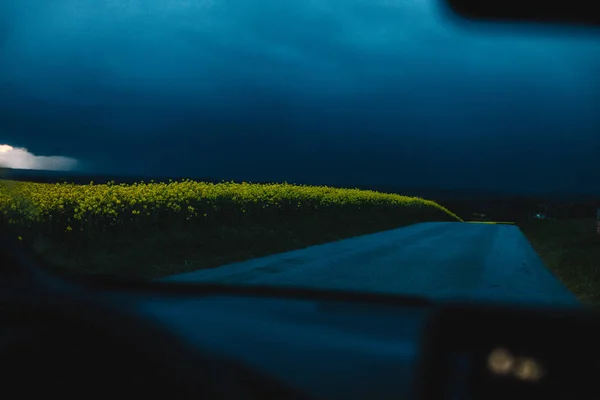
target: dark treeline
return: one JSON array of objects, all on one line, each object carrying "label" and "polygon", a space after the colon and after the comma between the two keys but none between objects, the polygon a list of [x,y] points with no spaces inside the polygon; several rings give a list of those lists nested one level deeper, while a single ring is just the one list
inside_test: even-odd
[{"label": "dark treeline", "polygon": [[[57,171],[25,170],[9,169],[4,168],[0,170],[0,179],[41,183],[62,183],[62,182],[86,185],[93,181],[96,184],[105,184],[112,181],[116,184],[130,184],[142,182],[148,183],[152,180],[155,182],[167,182],[170,180],[192,179],[192,177],[180,176],[182,177],[169,177],[134,175],[124,175],[98,174]],[[196,178],[195,180],[217,183],[218,181],[209,178],[203,179]]]}]

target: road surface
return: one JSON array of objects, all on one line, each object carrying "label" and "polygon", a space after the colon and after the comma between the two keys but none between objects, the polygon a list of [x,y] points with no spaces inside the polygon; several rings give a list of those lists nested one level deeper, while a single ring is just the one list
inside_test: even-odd
[{"label": "road surface", "polygon": [[420,295],[439,300],[473,300],[562,305],[579,305],[577,299],[544,265],[518,227],[511,225],[446,222],[430,222],[352,238],[209,269],[166,277],[164,281],[211,282],[234,284],[285,285],[303,287]]}]

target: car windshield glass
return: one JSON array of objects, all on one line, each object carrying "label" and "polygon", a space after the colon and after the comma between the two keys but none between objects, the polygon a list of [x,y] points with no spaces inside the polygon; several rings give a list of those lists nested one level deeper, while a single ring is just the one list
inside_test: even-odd
[{"label": "car windshield glass", "polygon": [[421,295],[429,298],[456,297],[595,303],[600,299],[600,184],[600,35],[594,30],[537,29],[490,25],[484,27],[462,23],[448,14],[441,1],[429,0],[181,0],[52,0],[3,0],[0,5],[0,228],[60,270],[80,274],[232,284],[282,285]]}]

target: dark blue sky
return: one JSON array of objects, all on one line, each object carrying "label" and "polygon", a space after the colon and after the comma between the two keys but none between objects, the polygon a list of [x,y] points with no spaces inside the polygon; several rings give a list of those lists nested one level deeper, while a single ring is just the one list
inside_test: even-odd
[{"label": "dark blue sky", "polygon": [[222,179],[279,180],[348,185],[381,184],[415,187],[490,189],[511,192],[600,192],[600,33],[529,33],[503,30],[465,30],[447,20],[433,0],[177,0],[51,0],[3,0],[0,6],[0,143],[15,147],[0,153],[0,160],[15,166],[58,167],[66,160],[38,156],[62,156],[78,160],[77,169],[109,173],[183,175]]}]

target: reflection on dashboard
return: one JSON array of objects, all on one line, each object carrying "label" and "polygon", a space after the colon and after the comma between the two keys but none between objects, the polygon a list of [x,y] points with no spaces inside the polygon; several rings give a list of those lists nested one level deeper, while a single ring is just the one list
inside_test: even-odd
[{"label": "reflection on dashboard", "polygon": [[489,369],[493,374],[500,375],[511,375],[525,381],[538,381],[543,378],[544,372],[541,364],[537,359],[529,357],[516,357],[511,354],[511,352],[504,348],[496,348],[488,355],[488,365]]}]

